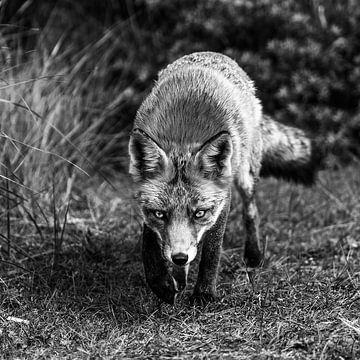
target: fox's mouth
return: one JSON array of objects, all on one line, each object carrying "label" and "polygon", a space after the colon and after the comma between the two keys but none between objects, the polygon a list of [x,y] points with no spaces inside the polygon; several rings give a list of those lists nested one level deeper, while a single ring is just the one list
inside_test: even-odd
[{"label": "fox's mouth", "polygon": [[189,265],[195,258],[197,253],[197,246],[191,246],[185,250],[181,251],[174,251],[170,246],[166,246],[164,253],[165,258],[174,266],[179,267],[185,267]]},{"label": "fox's mouth", "polygon": [[172,254],[171,257],[172,262],[174,265],[182,267],[186,265],[188,262],[189,257],[188,256],[186,253],[175,253],[177,254]]},{"label": "fox's mouth", "polygon": [[182,292],[186,286],[187,284],[187,279],[189,267],[189,265],[180,267],[174,266],[172,270],[172,275],[176,292]]}]

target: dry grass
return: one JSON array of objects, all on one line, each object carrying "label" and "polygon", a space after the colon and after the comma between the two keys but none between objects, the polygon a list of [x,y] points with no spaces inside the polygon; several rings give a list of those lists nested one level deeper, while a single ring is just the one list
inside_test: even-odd
[{"label": "dry grass", "polygon": [[[118,64],[114,60],[128,40],[130,30],[125,21],[109,29],[102,29],[91,18],[75,33],[64,29],[59,33],[58,24],[64,21],[64,13],[55,7],[46,26],[43,30],[20,28],[31,33],[36,33],[34,49],[25,52],[19,43],[22,34],[11,31],[11,25],[0,29],[0,58],[2,65],[0,72],[0,216],[6,219],[6,228],[0,237],[3,255],[8,258],[7,243],[21,234],[17,224],[32,224],[43,243],[45,237],[43,228],[53,227],[53,243],[57,251],[61,248],[69,207],[83,198],[83,186],[94,177],[105,179],[115,166],[121,169],[126,161],[126,149],[127,125],[121,116],[128,108],[130,100],[138,101],[131,83],[126,69],[113,81],[109,83],[108,72],[112,73]],[[133,62],[134,54],[130,52],[121,59],[129,63]],[[86,41],[77,39],[87,33]]]},{"label": "dry grass", "polygon": [[44,230],[45,241],[41,242],[37,233],[26,224],[17,223],[15,243],[30,256],[14,252],[11,265],[2,263],[0,306],[1,352],[4,357],[53,358],[216,358],[257,359],[358,359],[360,355],[359,335],[360,287],[359,205],[360,173],[358,165],[334,172],[326,171],[321,174],[319,183],[311,190],[270,180],[262,182],[259,194],[262,218],[262,233],[267,245],[265,267],[249,273],[242,265],[241,250],[240,209],[235,198],[225,244],[218,287],[222,300],[204,307],[193,307],[187,301],[195,278],[193,274],[188,290],[180,301],[173,307],[160,303],[147,288],[143,277],[139,240],[140,228],[131,211],[131,206],[107,185],[94,186],[88,190],[88,209],[70,211],[59,267],[54,270],[51,265],[52,235],[51,229]]},{"label": "dry grass", "polygon": [[[63,208],[67,206],[70,196],[81,196],[81,183],[91,175],[95,174],[104,177],[113,166],[120,168],[126,163],[127,114],[125,121],[122,116],[141,95],[141,91],[135,91],[129,75],[133,70],[123,64],[134,64],[135,55],[134,51],[124,52],[135,30],[129,27],[128,21],[119,22],[110,29],[103,29],[92,17],[80,25],[77,33],[58,24],[66,24],[66,16],[76,16],[71,13],[64,13],[64,9],[55,7],[45,27],[40,31],[36,29],[25,29],[31,33],[35,33],[36,42],[31,50],[25,51],[17,42],[16,25],[13,31],[7,32],[11,25],[0,29],[0,60],[2,64],[0,71],[0,174],[2,181],[6,178],[11,182],[14,195],[29,203],[26,209],[30,212],[34,211],[33,201],[49,209],[43,209],[47,216],[52,214],[52,206],[54,202],[54,186],[57,207]],[[75,188],[80,183],[80,192]],[[114,60],[121,54],[119,62]],[[0,196],[5,196],[0,189]]]}]

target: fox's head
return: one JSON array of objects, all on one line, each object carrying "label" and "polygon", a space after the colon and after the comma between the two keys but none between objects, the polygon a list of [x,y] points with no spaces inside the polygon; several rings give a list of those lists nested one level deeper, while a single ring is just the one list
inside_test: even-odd
[{"label": "fox's head", "polygon": [[211,138],[203,144],[188,147],[180,151],[175,148],[166,152],[148,135],[140,129],[134,129],[131,135],[129,144],[130,164],[129,172],[132,176],[136,186],[135,195],[145,223],[150,228],[158,235],[158,239],[164,258],[179,266],[187,265],[196,257],[197,247],[204,233],[213,226],[228,200],[229,188],[232,172],[231,168],[232,144],[229,132],[221,132]]}]

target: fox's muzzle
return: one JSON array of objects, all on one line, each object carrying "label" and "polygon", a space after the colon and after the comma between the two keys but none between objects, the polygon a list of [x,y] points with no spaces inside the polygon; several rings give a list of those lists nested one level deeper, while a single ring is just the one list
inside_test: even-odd
[{"label": "fox's muzzle", "polygon": [[174,221],[169,224],[165,236],[165,257],[176,266],[184,266],[188,264],[195,258],[197,251],[196,237],[194,236],[193,231],[187,222],[188,221],[181,221],[177,220],[179,221]]}]

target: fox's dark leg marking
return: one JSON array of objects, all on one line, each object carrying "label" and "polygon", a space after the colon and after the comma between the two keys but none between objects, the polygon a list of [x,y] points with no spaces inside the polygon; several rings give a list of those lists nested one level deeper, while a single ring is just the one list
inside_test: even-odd
[{"label": "fox's dark leg marking", "polygon": [[249,182],[252,186],[243,186],[242,181],[237,181],[236,185],[242,197],[243,201],[243,220],[246,234],[244,256],[245,256],[245,260],[248,266],[253,267],[259,266],[262,260],[262,254],[260,250],[259,229],[259,221],[260,223],[256,202],[255,195],[256,181],[255,177],[250,175],[251,182]]},{"label": "fox's dark leg marking", "polygon": [[206,302],[215,300],[217,298],[216,289],[216,283],[221,250],[225,230],[229,209],[231,195],[229,194],[227,203],[220,214],[216,222],[204,235],[202,242],[203,242],[202,249],[201,260],[199,266],[198,278],[192,298],[192,301]]},{"label": "fox's dark leg marking", "polygon": [[162,300],[170,304],[174,304],[177,290],[172,277],[169,272],[168,263],[162,256],[161,249],[158,242],[158,238],[157,234],[144,224],[143,237],[142,251],[144,270],[147,283],[153,292]]}]

